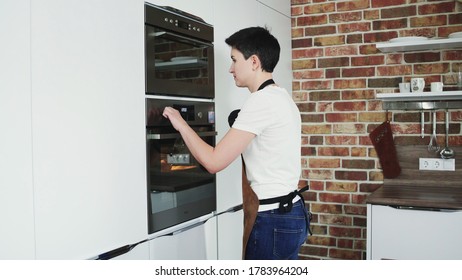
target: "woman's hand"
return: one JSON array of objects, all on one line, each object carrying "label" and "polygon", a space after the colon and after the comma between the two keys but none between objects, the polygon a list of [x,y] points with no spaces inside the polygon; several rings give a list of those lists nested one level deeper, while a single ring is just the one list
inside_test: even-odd
[{"label": "woman's hand", "polygon": [[171,107],[165,107],[163,112],[162,114],[165,118],[169,119],[174,128],[178,131],[180,131],[181,128],[185,126],[188,126],[186,122],[182,117],[178,110],[175,109]]}]

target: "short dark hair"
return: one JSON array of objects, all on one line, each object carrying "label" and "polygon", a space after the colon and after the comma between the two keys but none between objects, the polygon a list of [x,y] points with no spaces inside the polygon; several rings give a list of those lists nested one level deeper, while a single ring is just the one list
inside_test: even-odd
[{"label": "short dark hair", "polygon": [[252,55],[257,55],[261,62],[262,68],[264,71],[272,73],[279,60],[280,52],[280,46],[277,39],[269,32],[267,28],[259,27],[250,27],[238,31],[226,39],[225,42],[230,46],[238,50],[243,54],[245,59],[247,59]]}]

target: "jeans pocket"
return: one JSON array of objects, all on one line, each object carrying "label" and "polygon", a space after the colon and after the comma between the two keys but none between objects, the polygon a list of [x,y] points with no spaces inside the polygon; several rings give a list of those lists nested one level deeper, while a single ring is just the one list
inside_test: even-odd
[{"label": "jeans pocket", "polygon": [[278,259],[298,259],[298,252],[299,248],[305,240],[305,229],[301,228],[302,229],[274,229],[274,244],[273,251],[274,255],[278,257]]}]

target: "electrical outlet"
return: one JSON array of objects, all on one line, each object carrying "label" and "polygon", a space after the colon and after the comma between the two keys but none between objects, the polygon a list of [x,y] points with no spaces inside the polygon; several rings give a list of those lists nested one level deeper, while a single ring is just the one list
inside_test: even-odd
[{"label": "electrical outlet", "polygon": [[450,159],[430,158],[419,158],[419,170],[423,170],[444,171],[455,171],[455,159]]}]

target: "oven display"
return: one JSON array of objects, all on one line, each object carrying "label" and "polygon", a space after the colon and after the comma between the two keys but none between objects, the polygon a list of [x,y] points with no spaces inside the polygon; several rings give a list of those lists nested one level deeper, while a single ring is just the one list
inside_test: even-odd
[{"label": "oven display", "polygon": [[174,108],[179,111],[184,120],[189,121],[194,121],[195,119],[195,110],[194,105],[182,105],[174,104],[173,107]]}]

